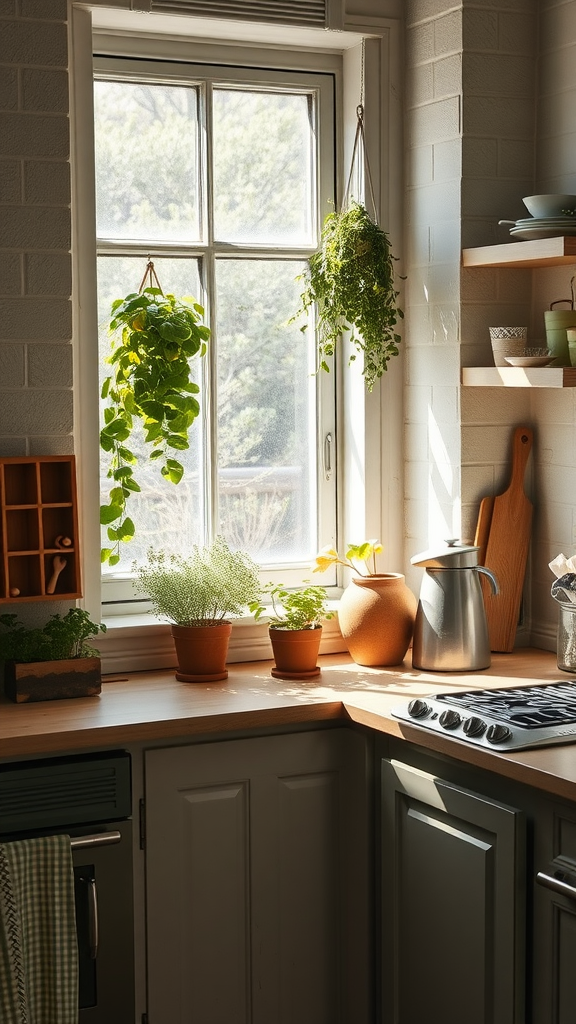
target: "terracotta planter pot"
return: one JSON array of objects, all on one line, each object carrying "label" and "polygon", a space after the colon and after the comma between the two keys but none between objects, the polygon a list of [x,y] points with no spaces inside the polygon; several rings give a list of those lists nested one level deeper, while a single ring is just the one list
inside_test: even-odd
[{"label": "terracotta planter pot", "polygon": [[303,679],[312,678],[319,675],[321,670],[317,664],[317,660],[322,633],[322,626],[311,629],[292,630],[269,627],[269,633],[276,665],[271,670],[272,677],[288,679]]},{"label": "terracotta planter pot", "polygon": [[225,667],[232,626],[230,622],[218,622],[202,626],[182,626],[172,625],[171,629],[175,644],[178,663],[176,679],[186,682],[211,682],[227,679],[228,671]]},{"label": "terracotta planter pot", "polygon": [[341,633],[348,646],[349,652],[356,663],[367,666],[382,666],[397,665],[402,662],[409,646],[412,636],[417,606],[417,601],[405,582],[403,574],[390,573],[353,579],[342,595],[339,605],[338,615]]}]

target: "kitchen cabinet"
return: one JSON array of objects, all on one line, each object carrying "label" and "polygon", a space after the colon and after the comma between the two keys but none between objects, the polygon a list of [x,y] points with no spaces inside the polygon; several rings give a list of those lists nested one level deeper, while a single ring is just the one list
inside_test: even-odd
[{"label": "kitchen cabinet", "polygon": [[420,1024],[425,1021],[441,1021],[447,1024],[524,1024],[525,819],[521,810],[449,782],[438,775],[390,758],[381,759],[382,840],[382,1021],[386,1024]]},{"label": "kitchen cabinet", "polygon": [[533,1024],[573,1024],[575,1018],[576,990],[576,806],[549,801],[540,801],[534,831],[535,838],[534,921],[532,957],[533,961],[534,997]]},{"label": "kitchen cabinet", "polygon": [[369,744],[364,734],[351,729],[336,728],[153,749],[145,752],[148,1024],[330,1024],[366,1024],[373,1020],[370,929]]}]

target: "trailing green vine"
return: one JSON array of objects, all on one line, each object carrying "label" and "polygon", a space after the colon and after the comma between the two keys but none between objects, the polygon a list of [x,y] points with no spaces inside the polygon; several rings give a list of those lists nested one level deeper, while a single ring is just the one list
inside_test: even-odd
[{"label": "trailing green vine", "polygon": [[[396,323],[405,316],[396,303],[399,292],[395,289],[394,260],[388,236],[369,216],[364,206],[352,199],[344,210],[328,214],[324,222],[320,250],[310,258],[308,269],[304,276],[306,287],[301,296],[301,308],[293,319],[308,311],[316,303],[318,312],[318,337],[319,367],[328,372],[327,358],[334,355],[337,343],[344,329],[351,330],[351,341],[364,358],[363,376],[369,392],[387,369],[387,363],[391,357],[398,355],[401,338],[395,331]],[[353,351],[350,362],[357,358]]]},{"label": "trailing green vine", "polygon": [[[109,329],[114,338],[109,361],[115,369],[104,382],[101,394],[108,404],[104,407],[104,423],[100,435],[100,447],[111,456],[107,476],[113,481],[106,504],[100,507],[100,523],[108,527],[107,536],[114,546],[102,548],[101,560],[115,566],[120,559],[119,543],[130,541],[135,535],[135,524],[127,514],[127,502],[131,494],[141,489],[133,474],[137,458],[128,446],[136,417],[143,422],[145,442],[151,446],[150,459],[160,461],[160,472],[165,479],[177,484],[183,476],[183,467],[172,453],[189,448],[188,431],[199,412],[198,386],[191,378],[190,358],[197,354],[204,355],[210,332],[200,321],[205,310],[192,299],[177,300],[173,294],[164,295],[159,287],[150,286],[112,302]],[[153,264],[149,263],[147,270],[152,281]]]}]

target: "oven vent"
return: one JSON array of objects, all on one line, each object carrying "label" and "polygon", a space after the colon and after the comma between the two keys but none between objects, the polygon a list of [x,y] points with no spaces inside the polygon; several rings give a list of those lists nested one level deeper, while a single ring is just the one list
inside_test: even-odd
[{"label": "oven vent", "polygon": [[4,766],[0,771],[0,835],[35,831],[75,825],[119,820],[129,817],[131,809],[130,756],[121,752],[111,756],[63,759]]},{"label": "oven vent", "polygon": [[324,28],[327,24],[326,0],[151,0],[150,10],[170,14],[186,14],[200,17],[282,24]]}]

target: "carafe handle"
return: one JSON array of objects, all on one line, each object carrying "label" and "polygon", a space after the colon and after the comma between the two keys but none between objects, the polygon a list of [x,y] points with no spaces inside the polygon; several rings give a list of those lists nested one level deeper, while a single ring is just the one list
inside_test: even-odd
[{"label": "carafe handle", "polygon": [[488,569],[484,566],[479,565],[474,567],[475,571],[483,574],[488,577],[490,581],[491,589],[493,595],[497,595],[499,592],[499,587],[498,582],[495,576],[492,571]]}]

